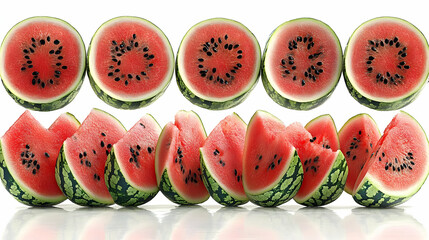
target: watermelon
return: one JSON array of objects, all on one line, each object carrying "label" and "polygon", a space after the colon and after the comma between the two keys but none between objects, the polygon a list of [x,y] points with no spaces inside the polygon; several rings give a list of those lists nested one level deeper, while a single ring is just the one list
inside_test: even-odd
[{"label": "watermelon", "polygon": [[370,108],[378,110],[392,110],[401,108],[412,102],[417,96],[425,84],[429,73],[429,59],[428,44],[426,39],[422,33],[414,26],[410,23],[402,19],[390,17],[379,17],[368,21],[359,26],[354,32],[350,38],[345,51],[345,65],[344,74],[347,87],[351,95],[360,103]]},{"label": "watermelon", "polygon": [[179,88],[184,96],[194,104],[204,108],[218,110],[231,108],[243,102],[254,87],[259,77],[261,53],[259,43],[253,34],[242,24],[233,20],[221,18],[213,18],[201,22],[193,26],[186,34],[181,43],[177,54],[176,69],[176,77]]},{"label": "watermelon", "polygon": [[226,206],[237,206],[247,203],[248,199],[244,191],[242,181],[243,159],[243,150],[247,125],[243,121],[238,115],[234,113],[225,118],[215,127],[206,140],[203,147],[200,150],[201,165],[203,181],[212,198],[217,202]]},{"label": "watermelon", "polygon": [[117,142],[125,135],[126,131],[119,121],[108,113],[98,109],[93,109],[73,136],[67,138],[64,142],[55,167],[55,176],[57,183],[61,190],[67,197],[71,201],[76,204],[84,206],[103,206],[113,204],[113,200],[105,184],[104,173],[107,158],[113,145]]},{"label": "watermelon", "polygon": [[328,204],[336,200],[343,192],[348,172],[347,164],[345,159],[339,147],[335,124],[329,115],[322,115],[309,122],[305,129],[300,123],[294,123],[287,127],[286,133],[287,139],[297,150],[303,166],[304,171],[304,175],[302,184],[294,199],[297,203],[307,206],[320,206]]},{"label": "watermelon", "polygon": [[62,114],[52,125],[49,129],[45,129],[31,114],[29,111],[25,111],[19,118],[10,128],[1,139],[0,150],[0,176],[3,184],[8,192],[20,202],[30,206],[46,206],[58,204],[66,199],[55,181],[55,164],[62,144],[65,139],[73,135],[78,128],[80,124],[70,113]]},{"label": "watermelon", "polygon": [[262,81],[266,91],[273,100],[280,105],[289,108],[299,110],[307,110],[315,108],[325,102],[332,93],[337,85],[342,71],[342,49],[338,38],[334,31],[326,24],[321,21],[310,18],[299,18],[284,23],[277,27],[271,35],[266,45],[262,62]]},{"label": "watermelon", "polygon": [[158,188],[155,173],[155,149],[161,129],[155,119],[151,115],[146,114],[133,126],[121,140],[114,144],[106,162],[105,177],[106,184],[111,195],[116,204],[123,206],[137,206],[145,203],[151,200],[158,192]]},{"label": "watermelon", "polygon": [[171,201],[177,204],[186,205],[202,203],[209,198],[209,194],[203,183],[200,162],[200,155],[199,150],[204,144],[206,137],[206,132],[199,116],[194,111],[178,111],[175,116],[175,122],[170,122],[165,125],[159,137],[155,152],[155,170],[158,186],[161,192]]},{"label": "watermelon", "polygon": [[68,23],[60,19],[49,17],[33,17],[24,20],[15,25],[7,34],[2,43],[0,50],[0,76],[7,92],[17,103],[26,108],[39,111],[52,111],[63,107],[71,102],[77,94],[82,84],[86,68],[86,53],[84,44],[82,39],[78,32]]},{"label": "watermelon", "polygon": [[378,142],[357,179],[353,191],[353,199],[359,204],[368,207],[392,207],[403,203],[413,196],[421,187],[425,181],[429,173],[429,144],[425,132],[416,120],[410,115],[404,112],[399,112],[393,119],[385,129],[383,135]]},{"label": "watermelon", "polygon": [[279,119],[267,112],[261,111],[257,111],[250,120],[246,134],[243,157],[243,182],[244,190],[251,202],[260,206],[269,207],[279,206],[294,197],[301,185],[303,177],[303,169],[297,153],[295,149],[286,139],[286,127]]},{"label": "watermelon", "polygon": [[357,178],[364,165],[370,156],[381,135],[375,121],[367,114],[358,114],[347,121],[340,130],[338,134],[340,142],[341,150],[345,155],[349,171],[346,182],[345,189],[346,193],[352,194],[353,189]]},{"label": "watermelon", "polygon": [[174,55],[170,44],[167,38],[161,30],[152,23],[142,18],[125,16],[127,17],[118,17],[110,20],[101,25],[92,38],[88,53],[88,74],[92,88],[99,98],[108,104],[114,107],[124,109],[134,109],[146,106],[158,99],[166,89],[170,82],[174,71]]}]

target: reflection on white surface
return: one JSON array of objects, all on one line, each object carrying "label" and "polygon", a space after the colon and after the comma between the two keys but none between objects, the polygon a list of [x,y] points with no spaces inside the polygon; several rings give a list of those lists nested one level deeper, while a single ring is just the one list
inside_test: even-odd
[{"label": "reflection on white surface", "polygon": [[145,208],[42,208],[30,208],[17,211],[8,224],[2,239],[121,239],[268,239],[348,239],[352,240],[375,239],[408,239],[412,240],[427,239],[427,234],[423,226],[415,219],[400,208],[388,209],[353,208],[343,219],[337,213],[345,209],[315,208],[301,208],[297,209],[248,207],[234,208],[228,208],[216,206],[198,206],[184,207],[162,206],[149,206]]}]

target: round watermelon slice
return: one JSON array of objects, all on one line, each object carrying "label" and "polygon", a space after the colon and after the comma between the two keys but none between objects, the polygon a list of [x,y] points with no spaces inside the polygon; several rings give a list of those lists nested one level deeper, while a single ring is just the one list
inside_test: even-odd
[{"label": "round watermelon slice", "polygon": [[414,195],[421,187],[425,181],[429,173],[429,147],[428,140],[424,131],[417,121],[411,116],[403,111],[397,114],[386,128],[383,135],[378,142],[357,179],[353,191],[353,199],[359,204],[368,207],[390,207],[398,205],[406,201]]},{"label": "round watermelon slice", "polygon": [[244,122],[236,113],[228,116],[224,119],[215,127],[206,140],[203,147],[200,149],[200,153],[203,181],[207,189],[214,200],[219,203],[226,206],[237,206],[247,203],[248,199],[244,191],[242,181],[243,159],[243,150],[247,126]]},{"label": "round watermelon slice", "polygon": [[71,114],[67,113],[61,115],[52,125],[49,129],[45,129],[31,114],[28,110],[16,121],[1,139],[0,152],[0,176],[4,185],[9,193],[15,197],[21,203],[31,206],[45,206],[57,204],[65,200],[66,198],[57,185],[55,179],[55,164],[62,144],[65,139],[73,135],[78,128],[80,124]]},{"label": "round watermelon slice", "polygon": [[371,154],[381,135],[375,121],[367,114],[358,114],[347,121],[340,130],[338,134],[341,147],[341,150],[345,155],[349,171],[345,187],[345,191],[351,195],[357,178]]},{"label": "round watermelon slice", "polygon": [[82,39],[78,32],[70,25],[66,22],[57,18],[47,17],[34,17],[22,21],[15,25],[8,33],[4,39],[0,51],[0,75],[7,92],[19,104],[30,109],[40,111],[52,111],[63,107],[72,101],[78,92],[82,84],[86,67],[86,53],[84,44]]},{"label": "round watermelon slice", "polygon": [[99,28],[92,38],[88,53],[88,74],[92,88],[100,99],[113,107],[125,109],[134,109],[143,107],[148,105],[160,97],[170,83],[174,69],[174,55],[170,44],[167,38],[159,28],[150,22],[144,19],[136,17],[117,17],[106,22]]},{"label": "round watermelon slice", "polygon": [[402,19],[390,17],[380,17],[368,21],[359,26],[350,38],[345,51],[345,65],[344,74],[347,87],[351,95],[360,103],[370,108],[381,110],[393,110],[401,108],[412,102],[417,96],[425,84],[429,73],[429,54],[427,41],[423,34],[414,26],[410,23]]},{"label": "round watermelon slice", "polygon": [[123,206],[137,206],[146,203],[155,197],[158,192],[158,188],[155,173],[155,149],[161,129],[155,119],[151,115],[146,114],[130,129],[124,137],[113,146],[106,163],[105,176],[106,184],[111,195],[116,204]]},{"label": "round watermelon slice", "polygon": [[55,171],[55,177],[58,185],[63,193],[66,195],[68,199],[76,204],[84,206],[104,206],[114,203],[112,198],[105,184],[104,173],[106,162],[113,145],[121,139],[125,134],[126,130],[118,120],[109,114],[98,109],[93,109],[73,136],[70,137],[65,140],[56,164]]},{"label": "round watermelon slice", "polygon": [[[339,147],[335,124],[329,115],[323,115],[309,122],[305,129],[300,123],[295,123],[288,126],[286,131],[287,139],[297,150],[303,166],[304,174],[302,185],[294,199],[297,203],[307,206],[320,206],[328,204],[336,200],[343,192],[345,183],[347,178],[348,170],[346,161],[342,153],[338,148]],[[318,143],[318,139],[324,139]],[[306,128],[312,131],[311,134]],[[319,131],[314,131],[316,129]]]},{"label": "round watermelon slice", "polygon": [[282,106],[293,109],[302,110],[308,110],[316,107],[325,102],[332,93],[338,83],[342,70],[342,49],[337,36],[333,30],[326,24],[318,20],[310,18],[301,18],[286,22],[276,28],[267,42],[263,58],[262,73],[262,80],[267,93],[275,102]]},{"label": "round watermelon slice", "polygon": [[260,206],[269,207],[279,206],[294,197],[301,185],[303,177],[303,169],[296,150],[286,139],[286,127],[279,119],[267,112],[261,111],[257,111],[250,120],[246,134],[243,157],[243,183],[244,189],[250,201]]},{"label": "round watermelon slice", "polygon": [[229,19],[219,18],[214,18],[199,23],[195,25],[187,32],[182,41],[177,54],[176,71],[177,83],[183,95],[194,104],[204,108],[218,110],[230,108],[242,103],[253,88],[258,80],[260,68],[260,47],[256,38],[245,26],[238,22]]},{"label": "round watermelon slice", "polygon": [[200,164],[200,154],[199,150],[204,144],[206,137],[205,129],[198,115],[192,111],[180,111],[176,113],[174,123],[170,122],[164,127],[159,137],[155,153],[155,170],[157,182],[160,190],[169,200],[175,203],[183,205],[197,204],[205,201],[209,198],[209,194],[206,189],[202,179],[202,174]]}]

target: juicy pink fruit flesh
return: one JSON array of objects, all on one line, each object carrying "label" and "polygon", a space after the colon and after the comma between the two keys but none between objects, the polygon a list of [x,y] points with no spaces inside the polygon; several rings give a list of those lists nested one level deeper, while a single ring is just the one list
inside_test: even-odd
[{"label": "juicy pink fruit flesh", "polygon": [[[63,195],[55,180],[55,166],[63,141],[68,137],[72,136],[79,127],[79,123],[71,115],[63,114],[55,121],[49,129],[45,129],[31,114],[27,109],[5,134],[1,140],[3,153],[9,170],[18,182],[18,184],[22,184],[27,188],[42,196],[53,197],[57,197]],[[33,168],[27,168],[26,164],[22,164],[21,152],[26,152],[27,150],[35,155],[33,159],[38,161],[40,168],[33,175]]]},{"label": "juicy pink fruit flesh", "polygon": [[[200,154],[199,150],[203,145],[206,138],[206,134],[200,119],[195,113],[191,112],[179,111],[175,116],[175,122],[167,124],[164,128],[157,146],[157,158],[155,165],[158,185],[160,183],[162,174],[166,170],[173,186],[181,195],[191,199],[204,199],[209,195],[201,179]],[[181,164],[179,161],[179,155],[183,155]],[[181,153],[177,153],[179,145]],[[195,181],[190,180],[191,176]],[[183,164],[183,170],[181,167]]]},{"label": "juicy pink fruit flesh", "polygon": [[[155,150],[158,139],[161,132],[161,129],[157,122],[149,115],[145,115],[127,132],[123,138],[114,145],[115,155],[122,172],[134,187],[144,190],[152,190],[157,188],[155,169]],[[135,163],[130,149],[134,152],[138,151],[139,155],[135,157],[139,163]]]},{"label": "juicy pink fruit flesh", "polygon": [[[427,177],[429,166],[429,150],[427,138],[423,130],[416,120],[406,113],[400,111],[393,119],[386,128],[382,136],[375,147],[369,159],[360,173],[356,181],[353,192],[357,190],[365,178],[368,177],[377,182],[381,188],[385,191],[395,192],[406,191],[415,188],[418,181]],[[406,167],[400,168],[401,163],[405,163]],[[399,159],[397,164],[395,158]]]},{"label": "juicy pink fruit flesh", "polygon": [[363,168],[365,163],[369,158],[381,135],[376,124],[372,118],[365,114],[361,114],[363,115],[354,117],[347,122],[339,132],[339,138],[342,151],[346,159],[348,167],[348,174],[345,189],[346,192],[351,193],[359,174]]},{"label": "juicy pink fruit flesh", "polygon": [[86,191],[102,199],[113,201],[106,186],[104,178],[104,171],[107,158],[112,146],[124,136],[126,131],[122,125],[112,116],[100,110],[93,109],[84,121],[81,126],[74,135],[66,140],[63,146],[68,165],[72,173],[81,187]]},{"label": "juicy pink fruit flesh", "polygon": [[340,147],[337,131],[333,120],[330,115],[323,115],[309,122],[305,127],[305,128],[312,136],[317,138],[313,142],[325,148],[329,148],[333,151],[337,151]]},{"label": "juicy pink fruit flesh", "polygon": [[204,157],[204,163],[217,182],[233,193],[242,197],[246,197],[243,186],[241,176],[242,176],[243,160],[243,151],[247,125],[236,115],[229,115],[220,122],[212,131],[206,140],[203,147],[200,149]]}]

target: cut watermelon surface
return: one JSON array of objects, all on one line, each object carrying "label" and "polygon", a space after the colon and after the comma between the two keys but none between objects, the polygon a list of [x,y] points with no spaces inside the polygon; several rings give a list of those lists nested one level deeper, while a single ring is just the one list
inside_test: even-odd
[{"label": "cut watermelon surface", "polygon": [[120,140],[125,134],[126,130],[117,119],[105,112],[94,108],[73,136],[65,140],[55,169],[56,179],[58,185],[69,200],[77,204],[85,206],[100,206],[113,204],[113,200],[106,186],[104,176],[104,171],[107,158],[114,144]]},{"label": "cut watermelon surface", "polygon": [[58,109],[70,103],[75,97],[82,84],[86,67],[86,50],[82,39],[78,32],[70,25],[66,22],[57,18],[45,17],[34,17],[22,21],[13,27],[8,33],[3,41],[0,51],[0,73],[4,86],[11,97],[19,104],[29,109],[41,111],[49,111]]},{"label": "cut watermelon surface", "polygon": [[427,178],[429,171],[429,147],[427,138],[424,131],[416,120],[408,114],[404,112],[399,112],[386,128],[382,136],[378,142],[357,179],[353,191],[353,197],[356,202],[364,206],[371,207],[390,207],[398,205],[406,201],[416,193],[421,187]]},{"label": "cut watermelon surface", "polygon": [[183,95],[190,101],[198,106],[210,109],[226,109],[236,106],[244,100],[253,88],[258,80],[260,67],[260,60],[261,56],[259,43],[255,37],[245,26],[238,22],[229,19],[219,18],[214,18],[203,21],[195,25],[187,32],[182,41],[177,54],[176,71],[177,83]]},{"label": "cut watermelon surface", "polygon": [[67,113],[61,115],[52,125],[49,129],[45,129],[27,110],[10,128],[1,139],[0,152],[0,176],[5,187],[19,202],[32,206],[40,206],[53,205],[64,201],[66,198],[57,185],[55,179],[55,164],[62,144],[64,140],[74,134],[80,124],[71,114]]},{"label": "cut watermelon surface", "polygon": [[414,26],[410,23],[402,19],[390,17],[381,17],[367,21],[357,28],[349,40],[345,53],[345,65],[344,74],[347,87],[351,95],[359,102],[368,107],[379,110],[392,110],[401,108],[412,102],[417,96],[426,82],[429,72],[429,59],[428,44],[426,39],[422,33]]},{"label": "cut watermelon surface", "polygon": [[88,72],[92,88],[100,99],[112,106],[124,109],[134,109],[146,106],[159,98],[166,89],[169,84],[173,74],[174,68],[174,58],[171,46],[167,38],[159,28],[150,22],[144,19],[136,17],[119,17],[110,20],[103,24],[93,36],[88,53],[88,61],[89,65]]},{"label": "cut watermelon surface", "polygon": [[206,137],[205,129],[198,115],[192,111],[179,111],[175,116],[175,122],[170,122],[166,124],[162,131],[157,144],[155,162],[155,171],[158,185],[162,193],[170,200],[175,203],[185,205],[202,203],[209,198],[209,194],[206,189],[202,180],[200,161],[200,154],[199,150],[204,144]]}]

